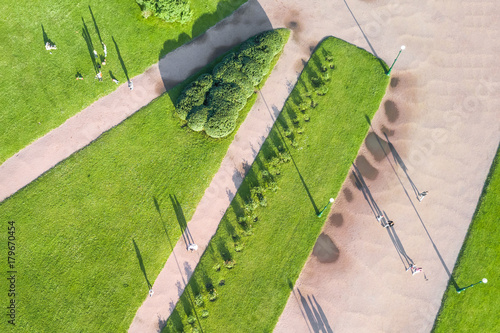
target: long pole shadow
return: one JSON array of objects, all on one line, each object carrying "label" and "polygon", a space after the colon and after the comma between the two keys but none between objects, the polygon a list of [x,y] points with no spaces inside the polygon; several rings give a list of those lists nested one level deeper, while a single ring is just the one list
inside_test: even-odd
[{"label": "long pole shadow", "polygon": [[96,74],[98,73],[98,69],[96,61],[94,54],[94,48],[90,34],[88,30],[88,28],[82,16],[82,21],[83,25],[82,30],[82,35],[87,45],[88,51]]},{"label": "long pole shadow", "polygon": [[325,333],[333,333],[328,321],[321,307],[313,295],[312,300],[310,295],[307,296],[307,300],[302,294],[298,288],[297,290],[299,294],[301,303],[304,310],[306,314],[308,319],[308,323],[311,327],[314,333],[324,332]]},{"label": "long pole shadow", "polygon": [[346,1],[347,0],[344,0],[344,2],[346,6],[353,18],[361,32],[364,38],[368,44],[373,54],[377,59],[379,62],[385,73],[387,73],[388,69],[384,63],[379,57],[376,52],[360,25],[352,11]]},{"label": "long pole shadow", "polygon": [[148,290],[151,289],[152,286],[147,276],[141,253],[135,241],[135,239],[132,239],[136,254],[136,255],[138,259],[141,270],[144,275],[146,281],[148,286]]},{"label": "long pole shadow", "polygon": [[123,70],[128,82],[130,82],[130,81],[126,67],[120,52],[118,45],[113,36],[112,35],[112,39],[116,49],[119,60]]},{"label": "long pole shadow", "polygon": [[[384,153],[385,157],[389,163],[398,180],[404,191],[420,222],[434,249],[437,255],[451,282],[454,286],[457,291],[459,289],[458,285],[452,275],[446,264],[437,247],[432,238],[423,221],[410,196],[390,159],[389,160],[388,154],[385,150],[377,134],[376,137],[377,141],[381,148]],[[370,120],[368,116],[365,116],[368,123],[373,132],[375,133]]]},{"label": "long pole shadow", "polygon": [[[310,200],[316,215],[320,214],[319,213],[319,210],[315,202],[305,181],[299,170],[297,165],[287,145],[283,135],[279,129],[277,125],[276,127],[275,127],[280,137],[283,144],[283,145],[287,151],[296,170],[309,199]],[[266,107],[274,122],[276,121],[275,117],[271,111],[262,93],[263,92],[259,90],[261,96],[264,102]]]},{"label": "long pole shadow", "polygon": [[176,215],[177,220],[181,230],[183,239],[185,243],[186,249],[188,249],[189,245],[195,243],[193,238],[187,225],[187,223],[181,206],[175,195],[169,195],[172,204]]}]

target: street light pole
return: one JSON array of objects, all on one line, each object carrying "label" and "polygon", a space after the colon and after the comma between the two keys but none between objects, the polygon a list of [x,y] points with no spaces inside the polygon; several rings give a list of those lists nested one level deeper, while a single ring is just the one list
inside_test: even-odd
[{"label": "street light pole", "polygon": [[386,74],[388,76],[390,76],[391,71],[394,65],[399,57],[401,53],[405,48],[405,47],[406,46],[402,45],[400,50],[398,54],[393,63]]},{"label": "street light pole", "polygon": [[475,283],[463,288],[457,289],[457,293],[460,293],[465,290],[478,284],[484,283],[485,284],[489,281],[485,278],[482,279],[482,280],[476,283]]},{"label": "street light pole", "polygon": [[323,213],[329,205],[330,204],[334,202],[334,199],[332,198],[330,198],[328,203],[325,206],[317,215],[319,217],[321,217]]}]

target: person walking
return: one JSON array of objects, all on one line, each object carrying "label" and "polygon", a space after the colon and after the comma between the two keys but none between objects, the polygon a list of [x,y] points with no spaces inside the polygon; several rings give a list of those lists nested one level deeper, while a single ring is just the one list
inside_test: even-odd
[{"label": "person walking", "polygon": [[130,79],[128,82],[128,86],[130,90],[133,90],[133,83]]},{"label": "person walking", "polygon": [[154,293],[153,289],[151,288],[149,291],[149,297],[153,297],[152,296]]},{"label": "person walking", "polygon": [[198,249],[198,248],[197,244],[193,243],[188,246],[188,250],[192,251],[191,252],[199,250]]},{"label": "person walking", "polygon": [[112,81],[116,84],[118,85],[119,83],[119,81],[115,78],[113,78]]},{"label": "person walking", "polygon": [[108,57],[107,56],[107,49],[106,45],[102,42],[103,50],[104,54],[104,58]]},{"label": "person walking", "polygon": [[98,54],[96,50],[94,48],[93,52],[95,59],[98,59]]},{"label": "person walking", "polygon": [[96,75],[96,77],[101,83],[102,79],[102,73],[99,69],[99,71]]},{"label": "person walking", "polygon": [[419,193],[419,194],[417,198],[420,203],[423,199],[428,193],[428,191],[426,191]]}]

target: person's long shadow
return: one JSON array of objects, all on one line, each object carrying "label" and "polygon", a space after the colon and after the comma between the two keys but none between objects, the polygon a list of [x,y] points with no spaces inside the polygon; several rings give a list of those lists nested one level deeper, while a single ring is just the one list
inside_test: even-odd
[{"label": "person's long shadow", "polygon": [[303,296],[297,287],[297,290],[300,296],[300,300],[303,308],[307,316],[308,320],[313,332],[317,333],[321,332],[328,333],[333,333],[333,330],[332,330],[324,312],[314,296],[312,294],[312,300],[310,295],[307,296],[307,299]]},{"label": "person's long shadow", "polygon": [[136,254],[136,255],[138,259],[141,270],[144,275],[146,281],[148,286],[148,290],[151,289],[152,286],[147,276],[141,253],[135,241],[135,239],[132,239]]},{"label": "person's long shadow", "polygon": [[375,50],[370,42],[368,38],[361,27],[352,11],[346,1],[347,0],[344,0],[344,2],[346,6],[356,23],[362,34],[364,38],[368,44],[373,54],[377,59],[379,62],[385,73],[387,73],[388,69],[385,63],[380,59]]},{"label": "person's long shadow", "polygon": [[45,46],[47,42],[52,45],[56,45],[55,44],[50,38],[49,39],[44,29],[44,27],[42,23],[41,26],[43,38],[43,42],[44,46]]},{"label": "person's long shadow", "polygon": [[382,211],[379,207],[372,195],[365,181],[363,176],[357,166],[353,163],[352,162],[353,170],[352,174],[355,180],[355,185],[362,193],[365,199],[369,205],[375,218],[382,215]]},{"label": "person's long shadow", "polygon": [[186,249],[188,249],[189,245],[195,243],[193,238],[187,225],[187,223],[181,206],[175,195],[169,195],[170,197],[171,202],[175,212],[177,220],[181,230],[183,239],[185,243]]},{"label": "person's long shadow", "polygon": [[[282,144],[288,153],[293,164],[295,168],[309,199],[310,200],[316,215],[320,214],[319,213],[319,210],[316,204],[306,183],[289,149],[285,139],[278,126],[274,126],[273,129],[275,128],[276,129],[279,136]],[[260,94],[265,105],[274,122],[276,122],[275,113],[271,112],[271,111],[262,93],[263,92],[259,90]],[[272,134],[272,129],[270,134],[271,136]]]},{"label": "person's long shadow", "polygon": [[390,141],[386,133],[385,132],[383,133],[386,139],[386,141],[392,154],[394,160],[401,168],[405,174],[418,200],[420,198],[420,194],[421,194],[417,187],[412,180],[408,173],[408,170],[403,160],[398,153],[394,146]]},{"label": "person's long shadow", "polygon": [[100,34],[100,30],[99,29],[96,21],[92,10],[90,4],[89,6],[88,5],[89,9],[89,10],[91,14],[95,29],[99,39],[99,40],[102,45],[102,39]]},{"label": "person's long shadow", "polygon": [[[380,138],[376,136],[377,141],[385,155],[385,157],[390,165],[406,195],[418,218],[436,253],[451,282],[457,291],[459,287],[452,275],[446,264],[437,247],[432,238],[423,221],[410,196],[396,170],[387,153],[384,148]],[[366,114],[365,117],[371,129],[375,133],[372,126],[371,122],[368,116]]]},{"label": "person's long shadow", "polygon": [[[405,269],[407,269],[413,265],[414,265],[414,261],[408,256],[396,232],[396,230],[394,226],[386,228],[389,236],[398,254],[400,259],[404,265]],[[389,219],[384,210],[383,215],[387,222]]]},{"label": "person's long shadow", "polygon": [[[355,164],[353,162],[353,169],[354,167],[353,175],[355,179],[356,187],[362,192],[365,199],[368,203],[375,217],[382,216],[385,220],[387,224],[389,220],[386,213],[380,209],[378,205],[372,195],[361,173]],[[410,265],[414,264],[413,260],[407,255],[405,250],[398,236],[394,227],[388,227],[387,230],[389,236],[397,252],[399,257],[403,264],[406,270]],[[384,226],[384,224],[380,223]]]},{"label": "person's long shadow", "polygon": [[123,59],[120,52],[118,45],[114,38],[114,36],[112,36],[112,39],[116,49],[119,60],[125,75],[128,83],[129,81],[130,83],[129,75],[128,77],[128,72]]},{"label": "person's long shadow", "polygon": [[[199,318],[195,307],[193,298],[191,294],[187,288],[188,282],[184,279],[183,271],[173,250],[174,246],[169,236],[166,224],[163,218],[163,215],[161,211],[160,205],[156,197],[153,197],[153,201],[155,208],[158,213],[168,241],[172,250],[172,254],[176,263],[178,269],[181,274],[183,293],[180,297],[180,302],[186,302],[190,303],[190,309],[192,309],[195,315],[200,326],[201,332],[204,332],[201,326],[201,322]],[[163,329],[167,322],[167,320],[163,321],[159,321],[159,328]],[[184,273],[189,275],[193,273],[192,271],[188,271],[185,265]],[[172,315],[176,310],[174,309]],[[180,281],[178,281],[178,282],[180,286]]]},{"label": "person's long shadow", "polygon": [[88,30],[88,28],[82,16],[82,21],[83,25],[82,30],[82,35],[86,43],[91,61],[95,70],[96,74],[98,73],[98,69],[94,53],[94,48],[90,34]]}]

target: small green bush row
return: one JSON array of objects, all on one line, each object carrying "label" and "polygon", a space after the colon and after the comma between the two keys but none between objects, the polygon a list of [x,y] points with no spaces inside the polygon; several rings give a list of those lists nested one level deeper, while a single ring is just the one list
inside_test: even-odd
[{"label": "small green bush row", "polygon": [[272,62],[276,55],[280,53],[286,41],[283,29],[263,32],[249,39],[241,44],[239,49],[226,55],[220,63],[215,66],[211,74],[204,74],[187,86],[176,101],[176,113],[183,120],[187,121],[188,127],[194,131],[204,131],[209,136],[215,138],[221,138],[230,134],[235,128],[239,112],[245,105],[248,99],[254,92],[254,87],[259,84],[271,69]]},{"label": "small green bush row", "polygon": [[186,23],[190,21],[192,17],[192,12],[188,0],[135,0],[141,8],[143,17],[148,18],[146,17],[153,15],[167,22],[175,22]]}]

